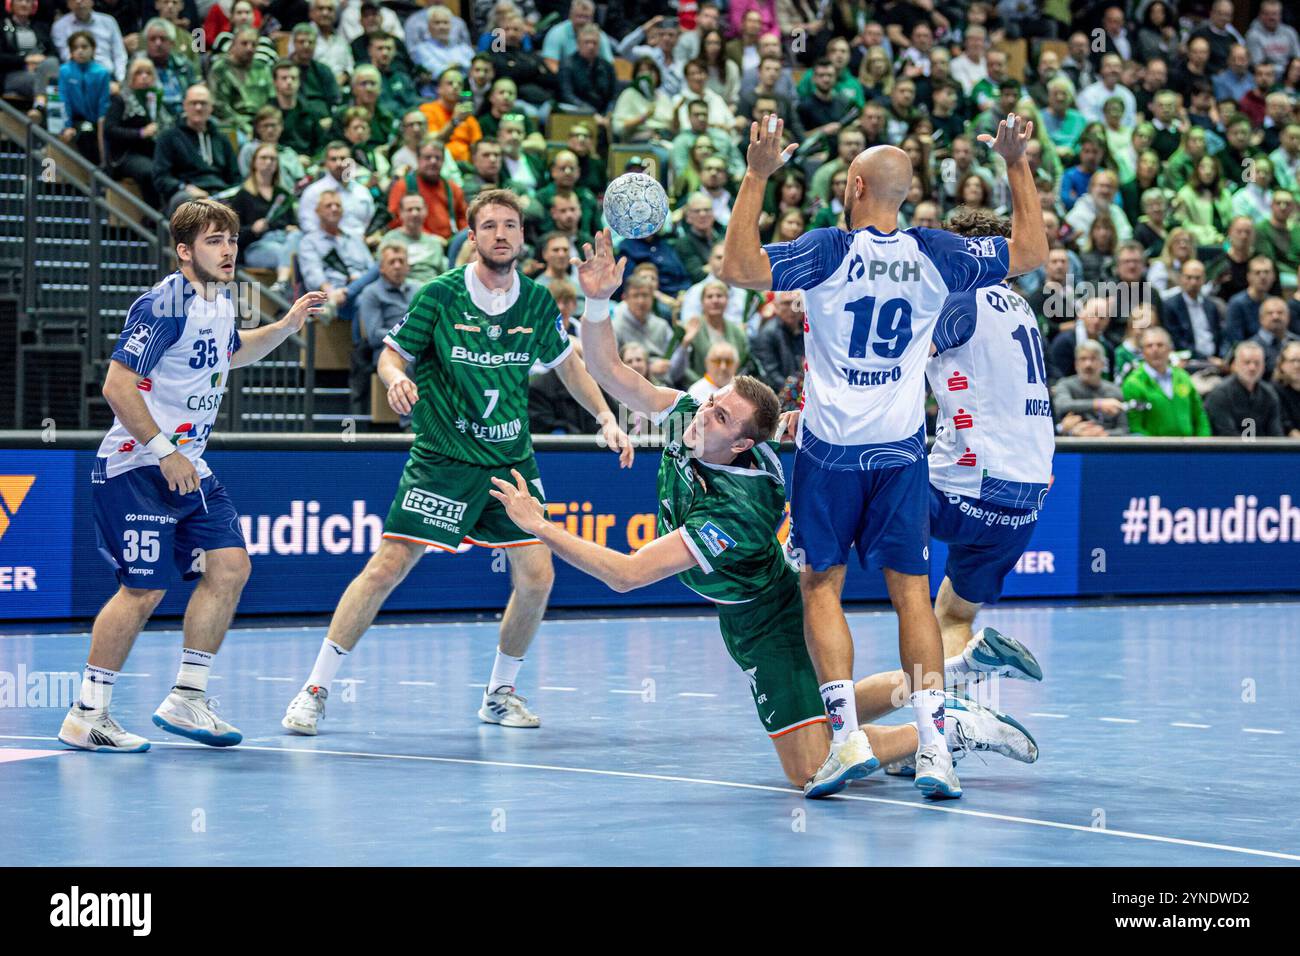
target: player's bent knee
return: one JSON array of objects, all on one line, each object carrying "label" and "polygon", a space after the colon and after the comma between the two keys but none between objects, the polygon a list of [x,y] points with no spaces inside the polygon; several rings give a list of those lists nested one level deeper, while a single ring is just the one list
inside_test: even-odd
[{"label": "player's bent knee", "polygon": [[119,595],[125,599],[151,612],[161,601],[166,593],[166,589],[143,589],[128,587],[124,585],[119,588]]},{"label": "player's bent knee", "polygon": [[251,561],[246,551],[242,549],[232,548],[209,554],[202,578],[209,584],[224,589],[242,589],[251,575]]}]

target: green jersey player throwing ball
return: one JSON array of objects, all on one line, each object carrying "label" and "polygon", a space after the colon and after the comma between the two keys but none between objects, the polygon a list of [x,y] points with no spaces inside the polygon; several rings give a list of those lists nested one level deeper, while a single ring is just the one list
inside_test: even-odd
[{"label": "green jersey player throwing ball", "polygon": [[[310,677],[288,708],[281,725],[293,733],[314,735],[338,667],[374,619],[383,602],[429,548],[456,553],[464,544],[507,549],[513,589],[501,622],[498,652],[479,712],[481,720],[509,727],[536,727],[541,722],[514,690],[520,665],[545,611],[554,573],[549,552],[534,534],[515,525],[489,493],[491,476],[522,475],[540,508],[544,499],[528,426],[528,371],[535,361],[555,370],[567,389],[602,425],[602,438],[628,468],[634,452],[573,346],[549,291],[516,271],[524,243],[521,200],[508,190],[486,190],[476,197],[467,214],[476,261],[429,281],[416,295],[405,318],[390,332],[377,369],[394,412],[411,415],[416,437],[385,524],[380,547],[341,597]],[[414,380],[406,374],[407,363],[414,363]]]},{"label": "green jersey player throwing ball", "polygon": [[[578,538],[549,520],[522,471],[514,471],[511,482],[494,475],[492,496],[501,502],[514,525],[545,543],[557,556],[622,593],[672,576],[718,606],[720,629],[729,653],[747,675],[761,723],[774,744],[787,778],[811,797],[829,796],[848,782],[822,787],[813,778],[826,759],[830,744],[825,707],[803,637],[802,604],[797,575],[786,559],[776,534],[784,515],[785,483],[778,455],[779,404],[770,387],[752,377],[740,376],[701,406],[683,392],[654,385],[620,361],[609,319],[609,297],[620,287],[626,260],[615,261],[608,230],[587,246],[578,273],[587,301],[582,327],[585,360],[592,374],[611,397],[667,426],[669,440],[658,468],[658,538],[629,556]],[[991,750],[1029,763],[1037,758],[1037,746],[1015,722],[969,701],[949,700],[955,755],[968,749]],[[915,725],[865,727],[875,755],[885,764],[906,762],[918,749]],[[901,673],[865,678],[855,695],[864,721],[906,702],[904,693],[892,702],[890,689],[903,681]]]}]

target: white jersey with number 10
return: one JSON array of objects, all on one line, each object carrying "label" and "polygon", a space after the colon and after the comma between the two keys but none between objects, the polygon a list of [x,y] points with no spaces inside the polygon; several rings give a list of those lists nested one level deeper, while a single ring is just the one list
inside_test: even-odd
[{"label": "white jersey with number 10", "polygon": [[936,436],[929,460],[931,485],[940,490],[1011,508],[1039,509],[1050,482],[1055,436],[1042,341],[1034,311],[1020,295],[1003,286],[952,295],[945,304],[932,338],[938,353],[928,363],[927,376],[940,408]]},{"label": "white jersey with number 10", "polygon": [[933,328],[949,294],[999,283],[1008,275],[1008,246],[1005,237],[961,237],[939,230],[916,228],[886,234],[869,227],[849,232],[833,228],[814,230],[791,242],[764,246],[770,260],[774,291],[803,290],[805,303],[805,393],[797,443],[801,452],[823,467],[838,470],[867,470],[905,466],[925,458],[924,379]]}]

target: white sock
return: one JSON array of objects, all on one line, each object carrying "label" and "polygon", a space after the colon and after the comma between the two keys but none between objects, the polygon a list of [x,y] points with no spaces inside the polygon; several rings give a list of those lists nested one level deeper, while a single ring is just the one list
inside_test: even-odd
[{"label": "white sock", "polygon": [[118,672],[87,664],[84,670],[79,702],[81,709],[105,713],[108,709]]},{"label": "white sock", "polygon": [[943,691],[935,690],[921,690],[913,693],[910,698],[914,711],[918,729],[919,749],[936,744],[948,749],[947,741],[944,731],[945,714],[944,709],[945,695]]},{"label": "white sock", "polygon": [[182,660],[173,689],[185,691],[206,692],[214,653],[206,652],[190,648],[182,648]]},{"label": "white sock", "polygon": [[493,693],[503,687],[514,688],[519,670],[524,660],[523,657],[516,658],[504,654],[498,649],[496,654],[491,676],[487,685],[488,692]]},{"label": "white sock", "polygon": [[821,684],[820,691],[825,705],[833,735],[832,745],[839,745],[858,728],[853,680],[840,680]]},{"label": "white sock", "polygon": [[350,652],[328,639],[324,639],[312,671],[307,681],[303,686],[304,690],[312,686],[320,687],[328,691],[344,659]]},{"label": "white sock", "polygon": [[944,675],[945,687],[950,687],[964,683],[966,677],[977,672],[969,666],[962,652],[944,661]]}]

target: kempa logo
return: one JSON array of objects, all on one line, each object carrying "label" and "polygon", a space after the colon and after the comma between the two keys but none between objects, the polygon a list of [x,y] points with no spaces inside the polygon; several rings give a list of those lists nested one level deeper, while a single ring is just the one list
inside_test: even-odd
[{"label": "kempa logo", "polygon": [[58,893],[51,897],[50,924],[55,927],[131,927],[134,936],[148,936],[151,931],[151,893],[95,893],[82,894],[75,884],[68,893]]},{"label": "kempa logo", "polygon": [[28,494],[36,479],[35,475],[5,475],[0,477],[0,539],[4,536],[17,512]]}]

